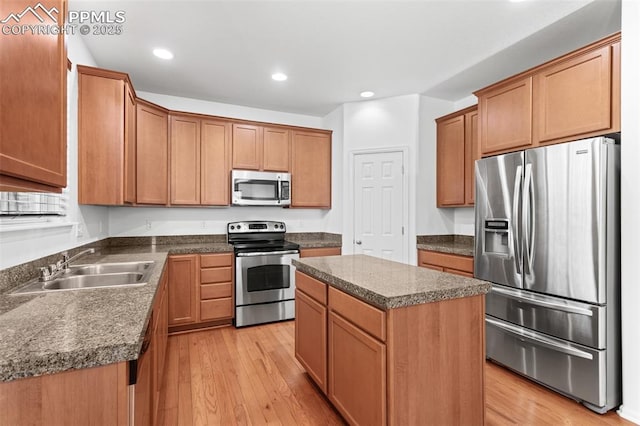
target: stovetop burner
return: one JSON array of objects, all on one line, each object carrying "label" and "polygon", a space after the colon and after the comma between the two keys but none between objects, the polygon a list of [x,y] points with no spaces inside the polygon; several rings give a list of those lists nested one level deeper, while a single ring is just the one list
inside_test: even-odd
[{"label": "stovetop burner", "polygon": [[252,251],[257,252],[282,251],[299,250],[299,244],[283,240],[286,232],[286,227],[283,222],[265,221],[245,221],[243,222],[230,222],[227,226],[227,235],[228,243],[233,245],[236,253]]}]

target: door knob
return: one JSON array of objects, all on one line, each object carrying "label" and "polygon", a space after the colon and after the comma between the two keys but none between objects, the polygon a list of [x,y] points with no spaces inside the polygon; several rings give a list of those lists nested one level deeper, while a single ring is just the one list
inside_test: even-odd
[{"label": "door knob", "polygon": [[361,240],[357,240],[354,242],[358,245],[361,245],[362,243],[362,241]]}]

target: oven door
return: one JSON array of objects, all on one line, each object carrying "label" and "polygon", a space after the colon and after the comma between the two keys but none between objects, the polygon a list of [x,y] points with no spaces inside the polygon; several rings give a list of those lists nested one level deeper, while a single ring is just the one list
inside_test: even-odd
[{"label": "oven door", "polygon": [[236,254],[236,306],[274,302],[286,300],[293,300],[295,296],[295,268],[290,260],[299,258],[299,251],[279,251],[277,252],[253,252]]}]

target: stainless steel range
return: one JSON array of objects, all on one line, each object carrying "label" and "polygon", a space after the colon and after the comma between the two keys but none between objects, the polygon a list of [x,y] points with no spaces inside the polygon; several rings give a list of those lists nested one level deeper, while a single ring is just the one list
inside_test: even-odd
[{"label": "stainless steel range", "polygon": [[265,221],[228,222],[227,229],[228,243],[234,245],[235,261],[235,323],[236,327],[293,319],[295,314],[295,268],[290,260],[299,258],[299,245],[284,240],[286,229],[284,222]]}]

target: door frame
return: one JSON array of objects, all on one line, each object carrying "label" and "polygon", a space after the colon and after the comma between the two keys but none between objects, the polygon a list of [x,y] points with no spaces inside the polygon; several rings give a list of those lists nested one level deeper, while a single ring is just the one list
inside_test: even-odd
[{"label": "door frame", "polygon": [[403,210],[401,215],[402,219],[402,226],[404,227],[401,262],[408,264],[409,242],[409,172],[408,161],[409,146],[395,146],[393,147],[387,147],[353,150],[349,152],[349,165],[350,169],[349,178],[349,186],[347,192],[349,199],[352,200],[350,204],[351,208],[350,212],[350,216],[347,223],[351,223],[350,236],[351,241],[350,250],[351,254],[355,253],[355,189],[355,160],[357,155],[393,153],[398,152],[402,154],[402,165],[403,169],[402,178],[402,204]]}]

